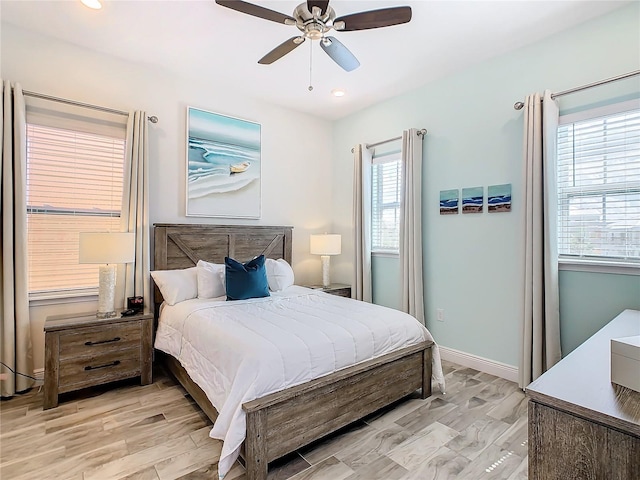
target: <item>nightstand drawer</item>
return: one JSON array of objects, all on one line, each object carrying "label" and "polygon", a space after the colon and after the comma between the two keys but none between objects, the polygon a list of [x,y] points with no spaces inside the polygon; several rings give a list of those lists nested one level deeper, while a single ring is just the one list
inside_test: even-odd
[{"label": "nightstand drawer", "polygon": [[141,371],[140,348],[130,348],[108,352],[92,357],[84,357],[70,358],[59,363],[59,393],[75,390],[88,386],[96,385],[140,375]]},{"label": "nightstand drawer", "polygon": [[79,357],[93,357],[106,353],[135,348],[139,349],[141,336],[141,328],[139,322],[127,322],[129,323],[116,324],[94,327],[81,328],[61,334],[59,346],[59,357],[61,363],[70,358],[75,359]]}]

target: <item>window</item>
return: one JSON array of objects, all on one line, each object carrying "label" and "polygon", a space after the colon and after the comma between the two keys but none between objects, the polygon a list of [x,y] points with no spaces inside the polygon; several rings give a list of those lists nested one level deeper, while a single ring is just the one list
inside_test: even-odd
[{"label": "window", "polygon": [[119,231],[125,147],[125,130],[123,122],[115,125],[100,118],[86,117],[87,112],[82,111],[82,117],[75,112],[53,110],[49,105],[44,109],[27,102],[27,234],[29,265],[29,293],[43,296],[63,294],[78,290],[97,288],[99,265],[78,264],[79,232],[96,232]]},{"label": "window", "polygon": [[558,167],[558,248],[560,259],[576,259],[635,264],[640,262],[640,111],[637,100],[632,108],[627,103],[609,107],[606,112],[601,110],[585,112],[577,118],[561,117],[557,135]]},{"label": "window", "polygon": [[373,156],[372,175],[372,252],[381,253],[390,253],[395,254],[399,253],[399,239],[402,191],[402,167],[399,151]]}]

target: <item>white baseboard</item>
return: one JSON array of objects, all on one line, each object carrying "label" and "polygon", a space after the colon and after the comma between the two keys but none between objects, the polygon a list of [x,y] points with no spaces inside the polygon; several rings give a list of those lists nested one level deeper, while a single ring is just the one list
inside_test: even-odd
[{"label": "white baseboard", "polygon": [[500,377],[513,382],[518,382],[518,368],[510,365],[499,362],[474,355],[443,346],[439,346],[442,361],[445,360],[486,373]]}]

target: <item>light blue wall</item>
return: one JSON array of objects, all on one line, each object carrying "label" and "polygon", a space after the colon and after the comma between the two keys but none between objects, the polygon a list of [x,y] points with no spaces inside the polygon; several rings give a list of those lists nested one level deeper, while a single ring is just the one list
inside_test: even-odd
[{"label": "light blue wall", "polygon": [[559,275],[560,297],[561,339],[563,355],[567,354],[582,343],[623,310],[628,308],[640,310],[640,276],[635,276],[567,271],[560,271]]},{"label": "light blue wall", "polygon": [[374,303],[388,307],[397,309],[401,308],[400,264],[397,257],[381,256],[372,256],[372,298]]},{"label": "light blue wall", "polygon": [[[428,327],[441,345],[511,365],[518,364],[523,269],[521,265],[523,212],[521,203],[522,111],[513,110],[514,101],[523,100],[527,94],[547,88],[555,92],[634,70],[640,69],[640,6],[637,2],[532,45],[472,67],[467,70],[428,84],[417,90],[371,107],[335,123],[333,153],[333,207],[335,214],[334,230],[352,239],[352,205],[353,163],[351,149],[356,143],[370,143],[399,135],[403,129],[412,127],[429,129],[424,143],[423,218],[424,240],[425,304]],[[478,186],[487,185],[512,183],[513,206],[511,213],[439,216],[439,190]],[[563,330],[568,337],[562,341],[569,349],[592,331],[595,320],[585,321],[581,300],[598,296],[602,285],[612,285],[610,275],[593,282],[584,280],[579,273],[562,274]],[[577,109],[587,105],[636,96],[640,93],[640,77],[562,98],[560,110]],[[374,293],[384,304],[393,304],[398,297],[397,264],[388,258],[374,260]],[[345,240],[342,254],[332,266],[335,281],[352,282],[353,247]],[[604,323],[611,318],[610,313],[632,305],[624,305],[629,297],[610,296],[600,300],[611,308],[593,314]],[[617,278],[615,286],[631,292],[638,277]],[[435,322],[436,307],[444,309],[445,322]],[[579,293],[571,285],[580,284]],[[570,299],[566,291],[574,292]]]}]

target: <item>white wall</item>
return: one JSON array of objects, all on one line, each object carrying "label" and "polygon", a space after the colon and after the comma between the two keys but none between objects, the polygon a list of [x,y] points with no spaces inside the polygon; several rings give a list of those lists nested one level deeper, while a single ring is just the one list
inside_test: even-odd
[{"label": "white wall", "polygon": [[[21,84],[23,89],[121,110],[142,110],[159,117],[159,124],[149,124],[151,222],[208,223],[233,223],[293,226],[293,263],[297,284],[318,283],[321,279],[319,258],[309,255],[308,234],[328,231],[331,224],[331,190],[327,186],[331,180],[331,152],[332,132],[330,123],[307,115],[287,110],[218,86],[214,77],[198,81],[179,77],[152,66],[131,63],[50,38],[37,35],[7,24],[1,24],[1,77]],[[185,173],[186,109],[187,105],[260,123],[262,127],[262,218],[256,221],[185,217]],[[35,367],[42,367],[44,342],[42,330],[45,317],[53,313],[86,312],[95,310],[95,298],[86,303],[46,303],[31,308]]]}]

